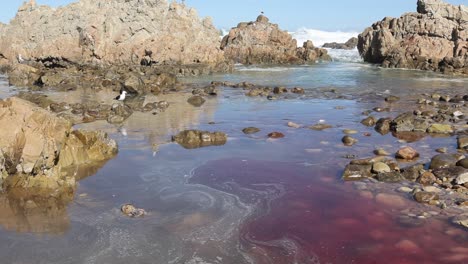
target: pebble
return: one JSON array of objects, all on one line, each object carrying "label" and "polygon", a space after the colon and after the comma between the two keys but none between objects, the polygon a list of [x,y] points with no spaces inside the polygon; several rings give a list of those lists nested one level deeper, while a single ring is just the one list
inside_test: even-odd
[{"label": "pebble", "polygon": [[413,190],[414,189],[404,186],[403,187],[399,187],[397,190],[398,192],[407,193],[411,193]]},{"label": "pebble", "polygon": [[298,124],[293,122],[288,122],[287,126],[293,128],[299,128],[302,126]]},{"label": "pebble", "polygon": [[419,157],[419,153],[417,151],[410,147],[404,147],[400,149],[399,149],[396,154],[396,158],[401,159],[408,160],[412,160],[418,157]]},{"label": "pebble", "polygon": [[138,208],[131,204],[124,204],[123,206],[122,204],[121,210],[124,215],[131,217],[141,217],[145,215],[146,213],[146,211],[144,209]]},{"label": "pebble", "polygon": [[350,136],[345,136],[342,138],[342,142],[343,142],[345,146],[351,146],[358,142],[358,140]]},{"label": "pebble", "polygon": [[381,156],[388,156],[391,154],[385,150],[381,148],[378,149],[374,150],[374,152],[372,152],[376,155]]},{"label": "pebble", "polygon": [[273,133],[269,133],[268,136],[270,138],[276,139],[283,138],[286,136],[283,133],[279,132],[271,132]]},{"label": "pebble", "polygon": [[349,129],[345,129],[344,128],[343,133],[349,135],[353,134],[357,134],[358,132],[357,130]]}]

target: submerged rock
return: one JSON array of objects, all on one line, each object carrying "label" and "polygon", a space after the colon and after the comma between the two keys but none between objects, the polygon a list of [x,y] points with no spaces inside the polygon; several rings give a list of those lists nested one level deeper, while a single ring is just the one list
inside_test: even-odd
[{"label": "submerged rock", "polygon": [[246,128],[245,128],[242,130],[244,134],[252,134],[256,133],[260,131],[260,129],[255,127],[248,127]]},{"label": "submerged rock", "polygon": [[198,107],[202,106],[204,104],[206,100],[202,97],[197,95],[198,96],[193,96],[188,99],[187,102],[193,106]]},{"label": "submerged rock", "polygon": [[146,215],[146,211],[144,209],[140,208],[136,208],[134,205],[130,204],[124,204],[123,206],[122,204],[121,210],[124,215],[131,217],[141,217],[145,215]]},{"label": "submerged rock", "polygon": [[399,149],[395,155],[396,158],[406,160],[413,160],[419,157],[419,153],[417,151],[410,147],[404,147],[400,149]]},{"label": "submerged rock", "polygon": [[179,143],[183,147],[187,149],[191,149],[209,146],[215,146],[224,145],[227,141],[227,134],[220,132],[212,132],[196,130],[185,130],[176,135],[172,137],[172,141]]}]

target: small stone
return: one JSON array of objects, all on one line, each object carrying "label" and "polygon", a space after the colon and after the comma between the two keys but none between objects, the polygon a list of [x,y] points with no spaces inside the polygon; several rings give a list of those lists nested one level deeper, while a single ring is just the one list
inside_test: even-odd
[{"label": "small stone", "polygon": [[124,204],[123,206],[122,204],[121,210],[124,215],[131,217],[141,217],[145,215],[146,213],[146,211],[144,209],[138,208],[131,204]]},{"label": "small stone", "polygon": [[436,149],[436,152],[441,153],[447,153],[448,149],[445,147],[440,148]]},{"label": "small stone", "polygon": [[327,124],[323,124],[321,123],[319,124],[314,124],[316,125],[309,126],[309,129],[320,131],[334,127],[332,126]]},{"label": "small stone", "polygon": [[388,134],[390,130],[390,125],[392,120],[389,118],[381,118],[376,122],[375,129],[376,131],[382,135]]},{"label": "small stone", "polygon": [[376,123],[376,119],[374,118],[376,117],[370,116],[366,118],[361,121],[361,125],[362,124],[369,127],[374,126]]},{"label": "small stone", "polygon": [[283,138],[286,136],[283,133],[279,132],[271,132],[273,133],[269,133],[268,136],[270,138],[276,139]]},{"label": "small stone", "polygon": [[344,136],[342,139],[343,144],[346,146],[351,146],[358,142],[358,140],[350,136]]},{"label": "small stone", "polygon": [[466,172],[465,172],[457,176],[456,180],[455,180],[457,184],[462,185],[468,182],[468,171]]},{"label": "small stone", "polygon": [[377,162],[373,164],[372,171],[375,173],[382,173],[389,172],[391,171],[390,167],[386,164],[382,162]]},{"label": "small stone", "polygon": [[449,134],[454,132],[453,128],[451,125],[445,124],[432,124],[427,130],[428,133],[441,134]]},{"label": "small stone", "polygon": [[413,190],[414,189],[404,186],[400,187],[396,190],[399,192],[406,193],[411,193]]},{"label": "small stone", "polygon": [[196,95],[197,96],[193,96],[188,99],[187,102],[193,106],[198,107],[202,106],[205,102],[206,101],[203,97]]},{"label": "small stone", "polygon": [[452,218],[452,222],[455,224],[460,225],[468,229],[468,213],[465,213],[458,215]]},{"label": "small stone", "polygon": [[419,153],[417,151],[410,147],[404,147],[397,151],[395,157],[399,159],[409,160],[413,160],[419,157]]},{"label": "small stone", "polygon": [[390,103],[395,102],[400,100],[400,98],[396,96],[391,95],[387,97],[386,96],[385,101]]},{"label": "small stone", "polygon": [[455,164],[458,166],[462,167],[466,169],[468,169],[468,158],[465,158],[460,160]]},{"label": "small stone", "polygon": [[358,131],[350,129],[345,129],[344,128],[343,133],[349,135],[353,134],[357,134],[358,132]]},{"label": "small stone", "polygon": [[468,136],[464,135],[460,135],[462,136],[458,136],[457,141],[458,149],[461,149],[468,148]]},{"label": "small stone", "polygon": [[355,180],[359,180],[364,178],[368,178],[372,176],[371,171],[371,165],[360,165],[348,164],[345,169],[342,176],[344,180],[352,181]]},{"label": "small stone", "polygon": [[377,179],[381,182],[394,183],[399,182],[403,180],[403,178],[401,174],[397,172],[383,172],[385,173],[380,173],[377,175]]},{"label": "small stone", "polygon": [[305,92],[303,88],[298,87],[294,87],[291,91],[292,93],[299,94],[304,94]]},{"label": "small stone", "polygon": [[295,128],[299,128],[302,126],[293,122],[288,122],[287,125],[288,127]]},{"label": "small stone", "polygon": [[417,202],[429,204],[430,202],[435,200],[439,200],[439,196],[437,194],[430,192],[421,191],[414,194],[414,198]]},{"label": "small stone", "polygon": [[448,154],[439,154],[432,157],[430,165],[430,169],[434,169],[445,168],[453,166],[455,166],[458,160],[457,159],[454,155]]},{"label": "small stone", "polygon": [[245,128],[242,130],[244,134],[252,134],[256,133],[260,131],[260,129],[255,127],[248,127],[246,128]]},{"label": "small stone", "polygon": [[374,150],[374,154],[380,156],[388,156],[391,154],[385,150],[381,148],[379,149]]},{"label": "small stone", "polygon": [[427,171],[423,173],[422,173],[418,180],[418,184],[419,183],[423,185],[431,185],[436,182],[436,178],[434,174],[431,172]]}]

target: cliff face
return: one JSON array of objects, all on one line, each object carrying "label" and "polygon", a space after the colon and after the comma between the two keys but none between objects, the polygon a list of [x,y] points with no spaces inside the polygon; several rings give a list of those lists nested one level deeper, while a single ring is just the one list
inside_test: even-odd
[{"label": "cliff face", "polygon": [[375,23],[359,35],[358,48],[361,55],[365,61],[380,64],[384,67],[397,68],[409,68],[455,73],[468,74],[468,8],[464,6],[454,6],[438,0],[419,0],[417,4],[417,13],[408,13],[399,18],[385,18],[381,21]]},{"label": "cliff face", "polygon": [[225,51],[226,58],[242,64],[293,64],[309,62],[314,62],[317,60],[331,60],[325,49],[315,48],[311,41],[305,42],[302,48],[297,48],[297,42],[288,32],[280,30],[277,24],[270,23],[267,17],[260,15],[256,21],[239,23],[237,27],[231,29],[228,35],[224,37],[221,44],[221,48]]},{"label": "cliff face", "polygon": [[216,64],[224,61],[223,52],[219,49],[220,43],[219,34],[209,18],[201,20],[194,9],[178,3],[169,3],[165,0],[84,0],[56,9],[45,6],[37,6],[34,0],[20,7],[15,18],[7,25],[0,25],[0,60],[12,62],[18,60],[18,55],[27,60],[43,60],[49,58],[58,58],[69,61],[83,63],[95,62],[109,64],[133,64],[148,63],[152,61],[169,64],[194,64],[199,63]]}]

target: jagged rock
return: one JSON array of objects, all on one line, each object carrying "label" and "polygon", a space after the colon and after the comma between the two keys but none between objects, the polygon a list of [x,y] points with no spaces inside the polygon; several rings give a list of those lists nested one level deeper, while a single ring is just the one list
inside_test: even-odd
[{"label": "jagged rock", "polygon": [[153,63],[157,61],[161,64],[183,65],[194,64],[202,64],[217,67],[225,61],[223,54],[219,47],[220,43],[219,32],[213,25],[210,18],[200,19],[194,9],[182,4],[165,0],[128,0],[124,1],[116,0],[82,0],[57,9],[46,6],[37,6],[34,0],[30,0],[19,9],[15,18],[8,24],[0,27],[0,56],[11,63],[17,60],[20,53],[26,62],[37,61],[50,61],[49,65],[54,66],[59,62],[95,63],[136,65]]},{"label": "jagged rock", "polygon": [[326,50],[314,47],[311,41],[305,42],[303,47],[298,48],[296,40],[286,31],[282,31],[277,24],[270,23],[267,17],[260,15],[256,21],[239,23],[237,27],[231,29],[228,35],[223,38],[221,45],[221,49],[225,51],[225,56],[235,62],[245,64],[293,64],[309,62],[314,62],[317,60],[330,60]]},{"label": "jagged rock", "polygon": [[6,170],[8,176],[3,184],[5,188],[37,188],[54,189],[64,187],[73,187],[75,182],[73,175],[68,175],[61,170],[69,166],[82,164],[105,160],[114,156],[117,151],[117,144],[102,132],[88,132],[72,130],[71,123],[27,101],[13,97],[0,101],[0,127],[9,127],[0,131],[0,148],[4,162],[4,169],[0,168],[3,175]]},{"label": "jagged rock", "polygon": [[468,9],[465,5],[456,6],[445,3],[440,0],[418,0],[418,13],[407,13],[399,18],[387,17],[367,28],[359,35],[358,50],[366,62],[377,63],[390,68],[411,68],[452,73],[468,74],[468,48],[467,44],[468,38]]},{"label": "jagged rock", "polygon": [[340,49],[351,50],[356,48],[357,47],[358,39],[359,38],[353,37],[344,43],[330,42],[332,43],[326,43],[322,45],[323,48]]},{"label": "jagged rock", "polygon": [[176,135],[172,137],[172,141],[174,141],[178,143],[185,148],[190,149],[216,145],[216,146],[223,145],[227,142],[227,134],[220,132],[214,132],[212,133],[207,131],[193,130],[185,130]]}]

